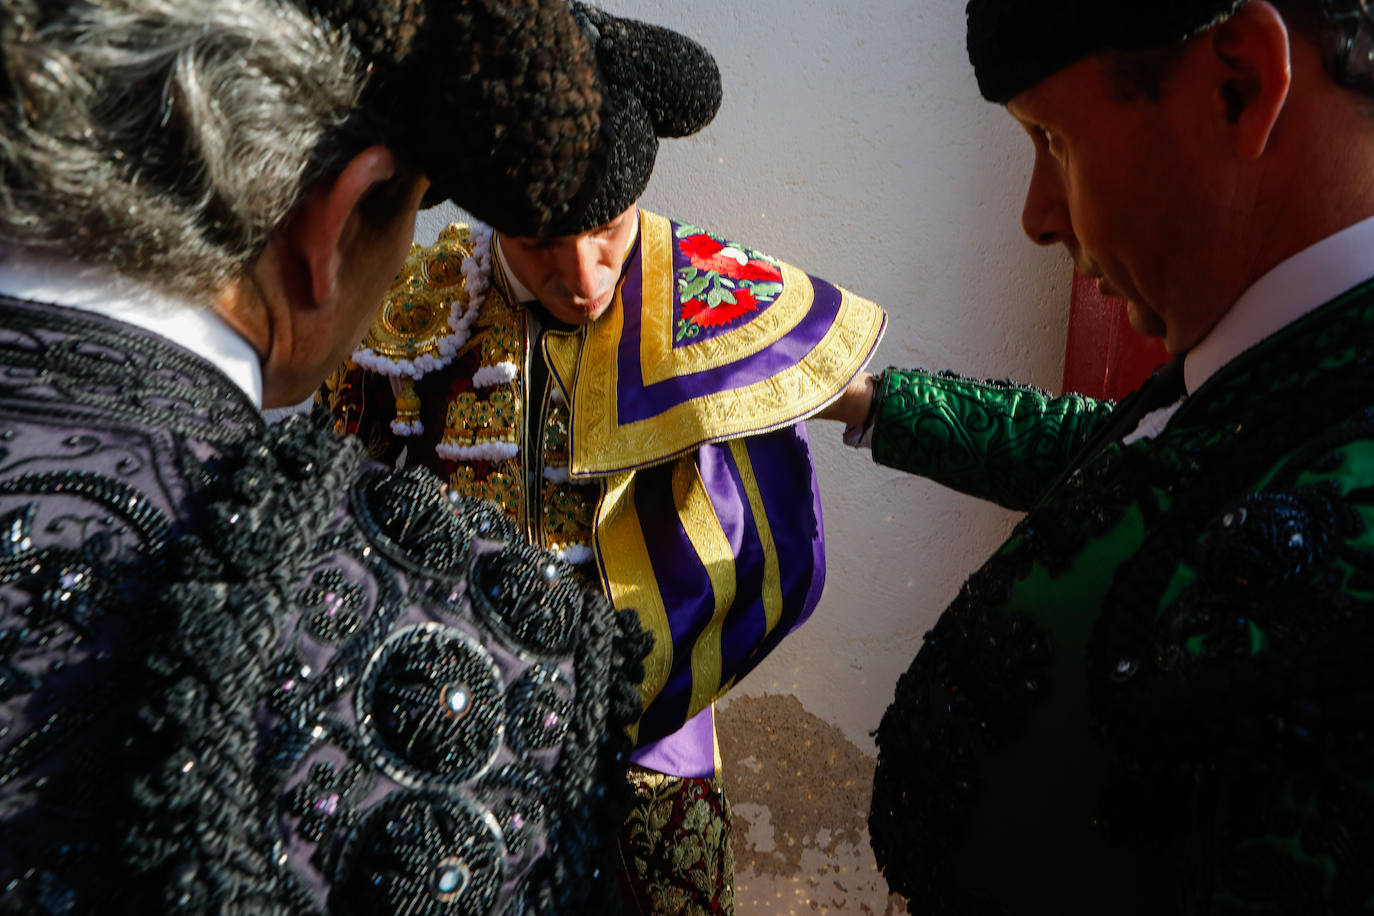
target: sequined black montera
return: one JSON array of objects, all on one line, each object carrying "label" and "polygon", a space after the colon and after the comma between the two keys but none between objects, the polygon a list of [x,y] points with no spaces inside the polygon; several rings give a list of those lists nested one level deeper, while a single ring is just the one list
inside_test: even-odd
[{"label": "sequined black montera", "polygon": [[501,517],[452,496],[426,471],[401,474],[366,466],[358,448],[307,416],[268,428],[237,387],[195,355],[116,321],[0,298],[0,913],[470,914],[613,912],[614,833],[628,808],[623,772],[644,640],[632,615],[613,614],[601,598],[572,585],[551,555],[510,543]]}]

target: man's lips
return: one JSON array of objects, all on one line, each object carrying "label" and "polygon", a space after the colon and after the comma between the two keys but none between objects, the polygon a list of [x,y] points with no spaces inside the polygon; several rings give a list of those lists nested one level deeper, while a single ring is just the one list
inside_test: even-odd
[{"label": "man's lips", "polygon": [[1122,294],[1103,276],[1099,274],[1088,274],[1089,278],[1093,280],[1099,293],[1105,297],[1114,298],[1122,298]]},{"label": "man's lips", "polygon": [[614,290],[612,289],[592,299],[575,299],[570,303],[572,308],[578,311],[589,313],[594,311],[608,302]]}]

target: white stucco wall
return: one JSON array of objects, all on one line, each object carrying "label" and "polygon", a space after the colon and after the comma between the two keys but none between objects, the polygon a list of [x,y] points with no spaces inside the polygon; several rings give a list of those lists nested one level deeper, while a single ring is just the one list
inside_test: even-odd
[{"label": "white stucco wall", "polygon": [[[1019,212],[1030,163],[1030,143],[1005,112],[980,100],[964,50],[963,3],[952,0],[691,0],[602,0],[611,12],[672,26],[712,48],[723,72],[724,102],[716,120],[695,138],[663,142],[645,206],[768,252],[885,305],[891,324],[873,366],[948,368],[973,375],[1015,378],[1057,390],[1062,366],[1071,269],[1064,255],[1040,251],[1019,232]],[[817,614],[721,703],[719,723],[738,818],[740,916],[825,912],[885,912],[892,905],[874,868],[863,828],[874,749],[871,734],[926,631],[965,578],[1001,540],[1014,516],[936,486],[874,466],[868,455],[842,447],[835,424],[811,423],[830,547],[828,583]],[[417,238],[427,242],[456,212],[441,208],[423,214]]]}]

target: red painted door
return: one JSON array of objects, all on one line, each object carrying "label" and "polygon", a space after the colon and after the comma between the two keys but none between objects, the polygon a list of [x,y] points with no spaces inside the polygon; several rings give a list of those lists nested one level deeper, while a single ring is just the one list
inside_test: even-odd
[{"label": "red painted door", "polygon": [[1124,299],[1104,297],[1098,290],[1095,281],[1081,276],[1075,270],[1072,290],[1063,387],[1064,392],[1074,391],[1091,397],[1118,400],[1140,385],[1154,368],[1166,360],[1168,355],[1160,339],[1144,337],[1130,327]]}]

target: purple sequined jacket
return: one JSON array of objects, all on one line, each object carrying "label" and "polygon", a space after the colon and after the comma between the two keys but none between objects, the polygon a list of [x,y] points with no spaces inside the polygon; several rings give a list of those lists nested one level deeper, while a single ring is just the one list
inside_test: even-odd
[{"label": "purple sequined jacket", "polygon": [[235,386],[206,362],[169,342],[115,321],[55,307],[0,299],[0,912],[564,913],[611,906],[606,842],[621,821],[626,722],[635,716],[642,638],[632,620],[572,583],[552,556],[510,540],[503,520],[451,495],[427,472],[393,473],[366,466],[358,448],[306,416],[269,428]]}]

